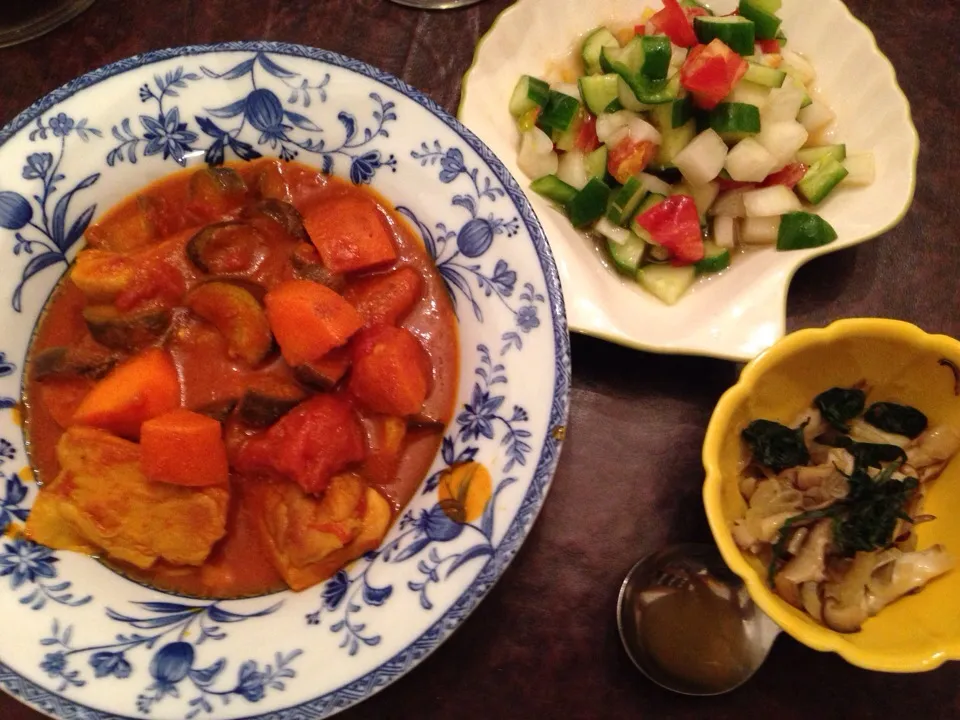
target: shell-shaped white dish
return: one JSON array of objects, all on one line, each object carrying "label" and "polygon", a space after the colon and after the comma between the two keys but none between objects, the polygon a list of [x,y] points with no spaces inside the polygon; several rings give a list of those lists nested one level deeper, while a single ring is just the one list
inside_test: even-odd
[{"label": "shell-shaped white dish", "polygon": [[[729,271],[702,280],[675,306],[667,307],[627,278],[620,277],[592,241],[569,224],[563,214],[529,189],[526,193],[545,230],[559,268],[571,330],[640,349],[659,352],[706,355],[737,360],[751,359],[784,335],[787,289],[796,270],[813,257],[862,243],[894,227],[906,213],[914,196],[919,138],[913,124],[908,101],[898,85],[892,64],[879,50],[871,31],[853,16],[840,0],[784,0],[780,14],[790,48],[809,57],[818,73],[817,88],[837,115],[833,133],[852,152],[873,151],[878,175],[872,186],[836,192],[816,209],[836,230],[840,238],[830,245],[811,250],[784,252],[766,249],[738,256]],[[646,7],[661,8],[659,0],[520,0],[504,12],[478,46],[474,64],[465,76],[459,118],[485,141],[517,178],[525,178],[517,165],[518,132],[506,106],[520,74],[543,76],[549,62],[563,58],[584,34],[598,25],[638,21]],[[733,8],[729,0],[714,3],[718,13]]]}]

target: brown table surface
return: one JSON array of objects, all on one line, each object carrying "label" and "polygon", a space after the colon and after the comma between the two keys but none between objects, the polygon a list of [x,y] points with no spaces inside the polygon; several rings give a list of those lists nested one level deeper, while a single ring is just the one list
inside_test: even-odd
[{"label": "brown table surface", "polygon": [[[668,694],[640,676],[620,649],[613,609],[621,578],[637,557],[669,542],[710,540],[699,493],[702,479],[699,450],[714,402],[735,379],[737,367],[724,361],[643,354],[582,336],[573,336],[574,374],[569,432],[551,495],[525,546],[495,589],[460,630],[409,676],[341,716],[345,718],[637,718],[850,717],[960,717],[960,662],[920,676],[871,674],[781,636],[764,666],[750,683],[732,694],[708,700]],[[463,74],[470,64],[475,44],[509,0],[489,0],[463,10],[430,14],[376,0],[99,0],[84,15],[39,41],[0,51],[0,124],[35,100],[74,77],[109,62],[144,51],[178,45],[242,39],[280,40],[322,47],[361,59],[403,78],[455,113]],[[903,223],[876,241],[811,262],[797,274],[788,299],[788,328],[822,326],[839,317],[886,316],[911,321],[928,330],[960,336],[960,67],[960,4],[956,0],[897,2],[849,0],[849,7],[875,32],[881,49],[891,58],[911,104],[922,142],[916,200]],[[37,720],[41,716],[4,695],[0,697],[0,719]]]}]

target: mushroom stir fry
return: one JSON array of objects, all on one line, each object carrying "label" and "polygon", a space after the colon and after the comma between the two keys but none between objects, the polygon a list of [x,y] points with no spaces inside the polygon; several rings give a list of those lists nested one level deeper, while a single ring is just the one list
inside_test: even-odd
[{"label": "mushroom stir fry", "polygon": [[879,401],[866,408],[867,387],[832,388],[820,394],[790,427],[763,418],[750,423],[741,433],[751,457],[740,478],[740,490],[749,505],[743,517],[735,522],[732,531],[736,544],[768,563],[769,583],[782,598],[833,630],[856,633],[866,620],[902,596],[917,591],[952,568],[955,561],[940,544],[918,551],[914,526],[936,518],[922,513],[924,486],[936,478],[960,447],[960,430],[946,425],[928,427],[926,415],[911,406]]}]

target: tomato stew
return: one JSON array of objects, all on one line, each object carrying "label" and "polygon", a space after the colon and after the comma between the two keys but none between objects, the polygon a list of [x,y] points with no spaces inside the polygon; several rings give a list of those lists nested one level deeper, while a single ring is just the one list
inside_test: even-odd
[{"label": "tomato stew", "polygon": [[458,369],[456,320],[440,275],[418,239],[378,195],[299,164],[266,160],[176,173],[158,181],[117,205],[86,233],[87,243],[48,303],[31,347],[25,398],[29,447],[41,490],[25,529],[29,537],[48,546],[96,554],[128,576],[164,590],[211,598],[240,597],[313,586],[380,543],[395,516],[416,491],[434,457],[453,408]]}]

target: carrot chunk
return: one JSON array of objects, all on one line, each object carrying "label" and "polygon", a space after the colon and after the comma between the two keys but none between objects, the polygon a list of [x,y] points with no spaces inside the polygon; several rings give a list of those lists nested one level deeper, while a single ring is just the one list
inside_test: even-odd
[{"label": "carrot chunk", "polygon": [[268,321],[286,362],[293,367],[321,358],[331,350],[346,343],[353,334],[362,327],[362,319],[355,309],[341,296],[325,286],[305,280],[289,280],[279,284],[266,294],[265,301]]},{"label": "carrot chunk", "polygon": [[383,324],[394,325],[408,313],[421,295],[423,283],[421,276],[415,269],[407,266],[391,272],[364,278],[350,285],[344,292],[344,296],[358,311],[368,326]]},{"label": "carrot chunk", "polygon": [[420,411],[429,390],[431,367],[429,357],[414,335],[405,329],[383,325],[360,332],[353,346],[354,360],[348,386],[351,393],[369,410],[387,415],[402,416],[412,415]]},{"label": "carrot chunk", "polygon": [[74,424],[87,425],[101,428],[127,438],[137,438],[143,422],[174,409],[180,406],[180,387],[176,369],[168,353],[158,348],[151,348],[120,364],[93,387],[80,404],[73,418]]},{"label": "carrot chunk", "polygon": [[210,417],[184,409],[177,409],[144,422],[141,429],[141,468],[149,480],[184,486],[197,487],[226,484],[229,476],[228,461],[220,423]]},{"label": "carrot chunk", "polygon": [[241,448],[237,456],[237,467],[241,471],[273,470],[294,480],[308,493],[319,493],[325,490],[332,477],[350,464],[363,460],[365,452],[363,431],[357,416],[348,402],[331,395],[317,395],[305,401],[281,418],[262,435],[252,437]]},{"label": "carrot chunk", "polygon": [[342,197],[321,203],[311,209],[304,217],[304,225],[311,240],[317,248],[325,265],[334,272],[347,272],[360,270],[395,261],[397,253],[380,213],[373,201],[356,197]]}]

